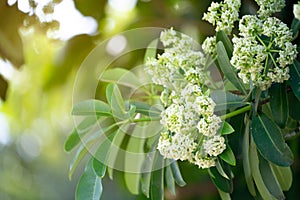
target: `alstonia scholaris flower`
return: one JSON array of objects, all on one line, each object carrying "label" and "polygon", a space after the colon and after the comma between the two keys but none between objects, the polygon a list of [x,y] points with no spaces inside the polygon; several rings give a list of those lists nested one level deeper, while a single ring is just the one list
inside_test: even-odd
[{"label": "alstonia scholaris flower", "polygon": [[241,20],[239,24],[240,35],[241,37],[234,36],[233,41],[234,48],[231,63],[238,71],[238,75],[244,83],[251,83],[265,91],[273,83],[280,83],[289,79],[289,66],[297,56],[296,45],[291,44],[292,38],[292,33],[286,25],[278,19],[273,17],[269,17],[263,20],[253,15],[245,15]]},{"label": "alstonia scholaris flower", "polygon": [[202,47],[203,51],[207,54],[213,55],[215,53],[216,45],[216,36],[210,36],[212,37],[207,37],[203,42]]},{"label": "alstonia scholaris flower", "polygon": [[238,21],[239,17],[239,9],[241,5],[241,1],[239,0],[224,0],[224,2],[218,3],[212,2],[211,6],[208,8],[208,12],[204,14],[203,19],[216,26],[216,31],[218,31],[223,30],[228,36],[231,32],[235,21]]},{"label": "alstonia scholaris flower", "polygon": [[300,20],[300,2],[297,3],[299,4],[294,4],[293,9],[293,13],[296,19]]},{"label": "alstonia scholaris flower", "polygon": [[285,5],[285,1],[283,0],[255,0],[259,6],[260,7],[258,11],[258,13],[261,18],[265,18],[269,17],[272,13],[280,12]]},{"label": "alstonia scholaris flower", "polygon": [[172,29],[162,32],[160,38],[165,48],[164,53],[155,58],[149,59],[146,63],[146,70],[151,76],[154,83],[164,86],[165,90],[161,94],[161,100],[166,109],[161,114],[161,123],[165,129],[161,134],[157,148],[165,158],[180,160],[186,160],[202,168],[208,168],[215,165],[216,157],[224,151],[226,147],[224,138],[219,135],[218,131],[222,122],[220,117],[214,114],[215,103],[210,97],[210,92],[208,88],[205,84],[208,73],[205,67],[206,59],[202,53],[193,49],[195,45],[192,39],[185,35],[179,35]]}]

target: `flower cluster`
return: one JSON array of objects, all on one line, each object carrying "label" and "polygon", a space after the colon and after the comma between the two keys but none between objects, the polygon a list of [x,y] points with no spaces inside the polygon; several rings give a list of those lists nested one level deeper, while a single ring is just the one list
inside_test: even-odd
[{"label": "flower cluster", "polygon": [[215,52],[217,40],[216,41],[216,36],[210,36],[212,37],[207,37],[204,41],[202,45],[202,48],[205,53],[209,55],[213,55]]},{"label": "flower cluster", "polygon": [[207,75],[207,70],[205,70],[205,56],[199,51],[193,50],[193,40],[184,35],[178,36],[174,29],[163,31],[160,38],[165,48],[164,54],[159,55],[157,59],[150,58],[146,64],[146,70],[151,76],[154,83],[164,86],[165,90],[161,94],[161,100],[166,109],[161,113],[161,123],[165,129],[161,134],[158,145],[158,149],[162,155],[166,158],[178,160],[187,160],[192,163],[197,165],[201,168],[207,168],[215,166],[216,157],[226,149],[225,140],[218,132],[222,121],[220,117],[214,114],[215,103],[210,97],[210,92],[208,88],[205,84],[205,80]]},{"label": "flower cluster", "polygon": [[265,18],[269,17],[272,13],[280,12],[285,5],[285,1],[283,0],[255,0],[259,6],[260,7],[258,11],[258,13],[261,18]]},{"label": "flower cluster", "polygon": [[241,20],[239,24],[240,35],[241,37],[234,36],[233,41],[234,48],[231,63],[238,71],[238,75],[244,83],[251,83],[265,91],[274,82],[279,83],[289,79],[289,69],[288,65],[291,64],[296,57],[297,53],[296,46],[291,43],[292,39],[292,33],[286,25],[278,19],[273,17],[269,17],[265,19],[260,19],[253,15],[245,15]]},{"label": "flower cluster", "polygon": [[224,0],[224,2],[218,3],[213,2],[209,8],[208,7],[208,12],[204,14],[203,19],[216,26],[216,31],[218,31],[223,30],[226,34],[230,34],[234,26],[234,22],[238,20],[239,18],[239,9],[241,5],[241,1],[239,0]]},{"label": "flower cluster", "polygon": [[296,19],[300,20],[300,2],[297,3],[299,4],[294,4],[293,9],[293,13]]}]

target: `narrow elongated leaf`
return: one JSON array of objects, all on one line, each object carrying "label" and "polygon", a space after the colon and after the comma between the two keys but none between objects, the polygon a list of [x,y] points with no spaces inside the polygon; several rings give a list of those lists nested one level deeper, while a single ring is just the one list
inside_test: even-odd
[{"label": "narrow elongated leaf", "polygon": [[151,200],[163,200],[164,198],[164,168],[163,168],[152,172],[151,181]]},{"label": "narrow elongated leaf", "polygon": [[293,91],[295,95],[298,99],[300,102],[300,62],[295,59],[292,65],[290,65],[290,83]]},{"label": "narrow elongated leaf", "polygon": [[282,167],[272,164],[271,165],[271,166],[276,177],[279,183],[282,190],[284,191],[288,191],[290,188],[291,187],[293,178],[291,168],[289,167]]},{"label": "narrow elongated leaf", "polygon": [[230,180],[230,179],[226,173],[225,172],[219,161],[216,162],[216,167],[220,175],[229,180]]},{"label": "narrow elongated leaf", "polygon": [[226,193],[221,190],[217,188],[219,194],[221,198],[221,200],[231,200],[230,194],[228,193]]},{"label": "narrow elongated leaf", "polygon": [[174,178],[172,172],[170,165],[168,165],[165,169],[165,176],[166,184],[168,189],[172,195],[176,195],[175,184]]},{"label": "narrow elongated leaf", "polygon": [[233,133],[235,130],[233,128],[228,122],[224,121],[223,126],[221,130],[221,135],[227,135]]},{"label": "narrow elongated leaf", "polygon": [[259,151],[264,158],[277,165],[282,166],[290,166],[293,162],[293,155],[287,144],[285,142],[281,134],[280,130],[272,120],[267,117],[264,113],[261,114],[253,115],[253,119],[251,127],[252,129],[252,135]]},{"label": "narrow elongated leaf", "polygon": [[119,119],[123,120],[128,118],[128,116],[126,114],[125,108],[125,104],[120,91],[117,85],[113,83],[112,83],[108,85],[106,89],[106,97],[109,104],[111,108],[113,116]]},{"label": "narrow elongated leaf", "polygon": [[103,178],[105,175],[106,169],[106,165],[99,161],[98,159],[94,158],[93,157],[93,161],[92,165],[95,173],[98,177]]},{"label": "narrow elongated leaf", "polygon": [[217,188],[226,193],[231,193],[233,189],[233,187],[232,180],[229,180],[222,176],[218,171],[216,167],[212,167],[208,169],[209,174],[213,182]]},{"label": "narrow elongated leaf", "polygon": [[250,139],[249,141],[250,134],[249,136],[250,126],[250,122],[247,118],[245,130],[243,138],[242,146],[243,166],[246,183],[249,191],[252,196],[256,196],[256,192],[253,180],[250,164],[249,149]]},{"label": "narrow elongated leaf", "polygon": [[287,94],[285,88],[285,84],[276,84],[272,86],[269,91],[270,93],[270,105],[272,113],[273,118],[276,123],[282,128],[284,128],[286,124],[288,117],[288,107]]},{"label": "narrow elongated leaf", "polygon": [[133,88],[138,88],[142,85],[138,77],[132,72],[126,69],[122,68],[115,68],[113,69],[109,69],[105,71],[104,72],[101,77],[101,81],[105,82],[116,83],[120,85],[121,85]]},{"label": "narrow elongated leaf", "polygon": [[289,112],[289,113],[292,118],[296,120],[300,120],[300,109],[296,109],[294,108],[299,108],[300,106],[300,100],[297,98],[296,97],[293,93],[289,93],[288,96]]},{"label": "narrow elongated leaf", "polygon": [[102,185],[101,180],[95,173],[92,166],[92,158],[88,163],[85,170],[78,183],[76,190],[76,200],[99,200],[101,196],[102,192]]},{"label": "narrow elongated leaf", "polygon": [[154,106],[152,106],[146,103],[142,102],[141,102],[134,101],[130,103],[136,107],[136,112],[139,113],[152,117],[159,117],[162,111],[158,108]]},{"label": "narrow elongated leaf", "polygon": [[132,132],[128,132],[131,136],[128,142],[125,155],[125,173],[124,175],[125,183],[129,191],[133,194],[139,194],[139,190],[141,174],[142,166],[145,159],[144,146],[145,141],[146,133],[148,127],[146,126],[135,126]]},{"label": "narrow elongated leaf", "polygon": [[220,67],[226,78],[240,91],[244,94],[246,94],[247,93],[245,88],[242,82],[241,83],[241,79],[238,78],[236,73],[228,58],[226,50],[222,42],[220,40],[217,44],[217,59]]},{"label": "narrow elongated leaf", "polygon": [[233,46],[230,40],[227,35],[226,35],[224,31],[220,30],[222,31],[218,31],[216,34],[216,38],[217,42],[221,41],[223,43],[227,53],[228,57],[231,58],[232,56],[233,50]]},{"label": "narrow elongated leaf", "polygon": [[72,178],[72,176],[75,170],[78,165],[82,160],[88,152],[87,147],[86,149],[84,145],[80,146],[77,151],[73,159],[73,160],[70,165],[69,170],[68,177],[70,181]]},{"label": "narrow elongated leaf", "polygon": [[159,41],[160,40],[156,39],[152,41],[148,46],[145,53],[144,59],[144,63],[146,62],[148,58],[154,58],[156,57],[157,47]]},{"label": "narrow elongated leaf", "polygon": [[72,114],[75,115],[90,115],[107,116],[111,116],[111,111],[109,107],[105,102],[93,99],[89,100],[87,100],[80,102],[73,107]]},{"label": "narrow elongated leaf", "polygon": [[145,160],[143,164],[143,168],[145,172],[142,174],[141,181],[141,187],[142,191],[146,196],[148,199],[150,196],[150,187],[151,175],[154,164],[155,156],[156,158],[158,153],[159,155],[159,153],[156,149],[158,141],[157,138],[156,140],[155,138],[153,143],[151,143],[149,153],[148,151]]},{"label": "narrow elongated leaf", "polygon": [[278,182],[274,175],[270,166],[268,162],[263,157],[258,154],[259,160],[259,167],[262,178],[265,185],[271,194],[277,199],[285,199],[284,195]]},{"label": "narrow elongated leaf", "polygon": [[296,36],[299,30],[300,26],[300,21],[298,19],[294,18],[292,22],[291,28],[293,32],[293,36]]},{"label": "narrow elongated leaf", "polygon": [[263,199],[275,199],[270,193],[266,187],[263,181],[259,168],[259,161],[257,152],[255,144],[253,140],[253,138],[250,142],[250,148],[249,152],[251,171],[252,175],[257,188],[259,192]]},{"label": "narrow elongated leaf", "polygon": [[178,165],[177,161],[173,161],[175,162],[172,162],[170,166],[172,171],[173,175],[174,178],[176,183],[180,186],[182,187],[186,185],[185,181],[183,179],[179,168]]},{"label": "narrow elongated leaf", "polygon": [[236,160],[233,152],[229,145],[227,143],[226,148],[223,153],[219,155],[220,158],[229,164],[233,166],[237,165],[236,164]]},{"label": "narrow elongated leaf", "polygon": [[217,91],[212,91],[210,95],[213,100],[216,104],[215,109],[215,111],[220,111],[229,109],[233,108],[237,108],[242,106],[247,105],[247,103],[242,101],[244,100],[239,96],[226,91],[227,92],[220,90],[215,90]]},{"label": "narrow elongated leaf", "polygon": [[81,122],[79,124],[76,128],[74,128],[72,132],[69,136],[65,142],[64,147],[65,151],[70,152],[73,148],[77,146],[78,143],[80,143],[82,137],[92,129],[93,125],[97,122],[98,118],[94,116],[88,116]]}]

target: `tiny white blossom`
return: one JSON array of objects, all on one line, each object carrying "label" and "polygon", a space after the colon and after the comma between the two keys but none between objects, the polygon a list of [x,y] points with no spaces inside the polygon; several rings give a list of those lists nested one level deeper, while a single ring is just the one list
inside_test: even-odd
[{"label": "tiny white blossom", "polygon": [[183,118],[184,106],[176,104],[171,104],[168,108],[161,113],[161,124],[168,128],[171,132],[179,133],[181,130],[181,129],[183,122]]},{"label": "tiny white blossom", "polygon": [[182,160],[182,161],[186,160],[190,160],[193,155],[192,153],[196,148],[197,145],[192,138],[188,135],[180,134],[176,134],[172,136],[169,136],[167,132],[165,132],[161,134],[157,148],[164,157],[165,158],[167,158],[177,160]]},{"label": "tiny white blossom", "polygon": [[197,151],[194,157],[193,156],[193,160],[192,163],[196,165],[200,168],[204,169],[208,168],[213,167],[215,166],[216,158],[212,157],[202,157],[200,153],[198,152],[200,151]]},{"label": "tiny white blossom", "polygon": [[202,47],[203,51],[207,54],[213,55],[215,53],[216,43],[216,36],[210,36],[212,37],[207,37],[204,41],[202,45]]},{"label": "tiny white blossom", "polygon": [[265,90],[269,88],[273,82],[280,83],[289,79],[288,66],[292,64],[297,55],[296,45],[292,45],[292,32],[285,24],[278,19],[273,17],[269,17],[265,19],[260,19],[252,15],[244,15],[239,24],[240,35],[241,37],[234,36],[232,40],[234,48],[232,57],[230,61],[233,66],[238,70],[238,75],[244,83],[250,83],[258,87],[263,90]]},{"label": "tiny white blossom", "polygon": [[258,11],[259,16],[263,18],[269,17],[272,13],[280,12],[285,5],[285,1],[283,0],[255,0],[259,6],[260,7]]},{"label": "tiny white blossom", "polygon": [[204,141],[203,146],[205,150],[206,153],[211,156],[217,156],[223,152],[226,149],[225,140],[222,136],[216,135]]},{"label": "tiny white blossom", "polygon": [[204,14],[203,19],[216,26],[216,31],[218,31],[223,30],[226,34],[230,34],[234,26],[234,22],[239,20],[238,19],[239,15],[238,14],[241,3],[241,1],[239,0],[224,0],[224,2],[218,3],[212,2],[211,6],[208,8],[208,12]]},{"label": "tiny white blossom", "polygon": [[198,123],[197,126],[198,131],[205,136],[211,137],[215,135],[217,135],[216,134],[220,127],[220,123],[222,122],[220,117],[215,115],[211,115],[211,116],[201,118]]},{"label": "tiny white blossom", "polygon": [[294,4],[293,9],[293,13],[296,19],[300,20],[300,2],[297,3],[299,4]]}]

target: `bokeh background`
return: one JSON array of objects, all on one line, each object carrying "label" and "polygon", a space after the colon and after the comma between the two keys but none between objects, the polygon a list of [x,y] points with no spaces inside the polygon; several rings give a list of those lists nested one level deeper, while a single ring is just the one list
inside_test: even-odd
[{"label": "bokeh background", "polygon": [[[207,35],[214,35],[214,28],[200,19],[212,1],[207,0],[77,0],[0,0],[0,159],[0,200],[33,200],[37,199],[48,200],[63,200],[74,199],[76,184],[83,168],[83,164],[77,169],[72,180],[68,180],[68,169],[74,153],[67,154],[63,149],[64,140],[75,126],[71,115],[73,86],[80,64],[92,49],[103,41],[123,31],[144,27],[159,27],[166,28],[173,27],[178,31],[188,34],[201,43]],[[219,199],[218,195],[206,172],[186,163],[181,163],[180,167],[188,185],[183,188],[178,188],[176,197],[166,192],[166,199]],[[143,63],[145,50],[134,51],[122,56],[117,57],[125,44],[118,42],[105,50],[116,56],[115,60],[110,67],[120,67],[129,69]],[[113,182],[107,178],[104,179],[104,192],[101,199],[125,200],[130,199],[146,199],[142,196],[134,196],[129,194],[124,187],[122,176],[116,175]],[[292,188],[287,195],[287,199],[297,199],[297,190],[300,186],[299,166],[299,138],[295,138],[289,142],[295,155],[295,162],[292,167],[294,171],[294,182]],[[237,167],[233,170],[235,174],[233,199],[251,199],[243,179],[241,163],[238,161]],[[292,5],[298,1],[286,1],[286,6],[282,13],[277,14],[285,23],[290,24],[293,18]],[[255,1],[243,1],[241,13],[246,14],[256,13],[257,7]],[[241,156],[239,137],[239,131],[231,137],[231,141],[236,141],[232,146],[237,158]],[[101,84],[94,97],[100,98],[104,95]],[[142,36],[136,40],[143,40]]]}]

